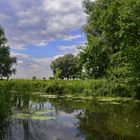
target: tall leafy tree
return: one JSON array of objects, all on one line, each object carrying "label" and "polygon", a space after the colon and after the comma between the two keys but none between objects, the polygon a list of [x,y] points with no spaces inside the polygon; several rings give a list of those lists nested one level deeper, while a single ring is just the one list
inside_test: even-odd
[{"label": "tall leafy tree", "polygon": [[93,2],[89,0],[85,0],[84,3],[85,12],[87,13],[88,19],[87,23],[84,27],[84,31],[87,38],[87,42],[86,47],[82,49],[81,53],[79,54],[81,62],[82,62],[85,69],[89,77],[97,78],[101,77],[106,76],[107,73],[115,77],[128,77],[133,73],[138,74],[138,68],[139,62],[136,67],[136,59],[138,60],[140,56],[139,52],[139,48],[140,40],[139,42],[140,30],[140,17],[139,19],[140,11],[140,1],[136,0],[97,0]]},{"label": "tall leafy tree", "polygon": [[111,72],[115,73],[115,75],[120,76],[120,75],[125,78],[129,78],[129,77],[133,78],[137,76],[136,80],[138,77],[138,71],[136,71],[136,67],[138,67],[140,66],[139,62],[138,64],[137,62],[137,66],[136,66],[134,62],[139,60],[140,58],[139,48],[140,44],[140,17],[139,19],[140,11],[140,1],[134,0],[121,0],[120,3],[120,5],[118,11],[118,15],[116,19],[117,26],[120,28],[116,34],[116,38],[118,38],[120,42],[119,49],[116,53],[111,56],[112,68]]},{"label": "tall leafy tree", "polygon": [[86,48],[82,48],[82,51],[78,54],[79,62],[81,66],[82,68],[83,66],[83,70],[85,73],[85,77],[89,79],[93,78],[97,79],[95,78],[100,78],[104,76],[106,74],[106,70],[108,67],[109,62],[108,53],[106,49],[102,49],[102,42],[99,41],[98,38],[94,38],[94,39],[89,41],[86,45]]},{"label": "tall leafy tree", "polygon": [[73,79],[77,77],[78,71],[79,73],[81,69],[80,68],[77,64],[77,58],[72,54],[67,54],[62,57],[60,57],[54,60],[54,62],[53,60],[51,64],[51,68],[53,71],[54,76],[58,75],[57,76],[57,77],[62,79],[66,78],[68,79],[73,78]]},{"label": "tall leafy tree", "polygon": [[15,57],[11,57],[10,54],[10,50],[9,46],[6,45],[7,41],[4,31],[0,26],[0,78],[3,79],[4,77],[8,79],[9,79],[9,77],[13,74],[15,74],[16,70],[16,69],[12,67],[14,63],[15,65],[16,63],[16,59]]}]

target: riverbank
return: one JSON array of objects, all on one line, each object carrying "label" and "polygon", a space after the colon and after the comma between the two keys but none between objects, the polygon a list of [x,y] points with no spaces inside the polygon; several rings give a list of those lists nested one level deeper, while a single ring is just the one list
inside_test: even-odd
[{"label": "riverbank", "polygon": [[[11,113],[11,106],[13,102],[15,97],[18,97],[24,99],[29,99],[33,94],[34,98],[42,97],[46,99],[58,98],[59,97],[69,100],[73,101],[76,100],[95,100],[96,102],[96,99],[102,102],[107,101],[105,102],[109,102],[112,104],[119,104],[119,102],[131,101],[132,100],[136,99],[135,93],[131,87],[126,86],[126,84],[125,84],[111,80],[111,81],[107,79],[102,79],[98,80],[48,80],[6,80],[0,81],[0,119],[5,118]],[[138,99],[134,101],[138,102]]]},{"label": "riverbank", "polygon": [[104,79],[100,79],[98,80],[13,80],[5,81],[7,80],[0,81],[0,87],[1,91],[9,92],[9,91],[13,94],[30,94],[35,93],[33,94],[58,95],[58,96],[65,95],[70,95],[78,97],[78,96],[87,97],[96,97],[101,96],[106,97],[104,96],[115,97],[135,97],[135,94],[131,87],[125,86],[127,85],[113,80]]}]

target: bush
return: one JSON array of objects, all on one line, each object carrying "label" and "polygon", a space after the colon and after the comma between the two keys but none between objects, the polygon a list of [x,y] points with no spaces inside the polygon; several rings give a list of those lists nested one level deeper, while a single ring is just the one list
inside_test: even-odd
[{"label": "bush", "polygon": [[64,88],[61,84],[60,86],[56,81],[55,83],[53,83],[49,85],[46,87],[46,91],[45,92],[49,94],[57,94],[62,95],[64,92]]},{"label": "bush", "polygon": [[126,97],[130,96],[128,91],[127,87],[126,87],[123,85],[118,84],[115,88],[114,86],[112,90],[112,94],[113,94],[117,96]]},{"label": "bush", "polygon": [[135,98],[140,99],[140,85],[139,85],[137,86],[136,86],[135,91],[136,95],[135,93]]}]

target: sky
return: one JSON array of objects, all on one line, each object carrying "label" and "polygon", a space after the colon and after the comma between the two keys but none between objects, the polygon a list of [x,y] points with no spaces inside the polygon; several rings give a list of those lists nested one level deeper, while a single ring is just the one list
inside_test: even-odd
[{"label": "sky", "polygon": [[17,71],[16,75],[13,76],[13,78],[31,78],[35,76],[40,79],[44,77],[49,78],[52,74],[50,67],[50,63],[58,57],[66,54],[71,53],[75,55],[78,53],[77,46],[85,43],[85,38],[84,34],[82,30],[82,26],[86,23],[86,15],[84,12],[82,5],[82,0],[0,0],[0,24],[4,29],[8,40],[8,44],[11,49],[11,55],[17,57],[17,63],[16,67]]}]

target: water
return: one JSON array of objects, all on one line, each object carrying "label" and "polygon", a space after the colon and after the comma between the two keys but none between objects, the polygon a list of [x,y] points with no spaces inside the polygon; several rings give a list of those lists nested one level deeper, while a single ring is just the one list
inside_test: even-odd
[{"label": "water", "polygon": [[0,121],[0,140],[140,140],[140,103],[133,101],[117,101],[109,102],[93,100],[73,100],[62,98],[53,99],[49,99],[41,97],[26,97],[20,98],[15,96],[12,100],[11,112],[12,112],[8,119]]}]

